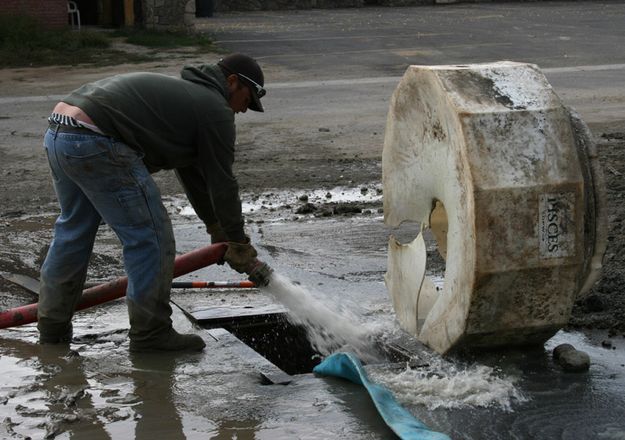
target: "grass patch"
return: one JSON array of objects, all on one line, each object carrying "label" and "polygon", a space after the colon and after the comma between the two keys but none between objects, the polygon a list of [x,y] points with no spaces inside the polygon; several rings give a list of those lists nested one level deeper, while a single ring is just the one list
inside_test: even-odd
[{"label": "grass patch", "polygon": [[[178,47],[196,47],[198,52],[206,52],[215,50],[211,40],[204,35],[142,30],[122,30],[111,32],[84,30],[76,32],[69,29],[57,30],[46,30],[37,19],[26,16],[0,15],[0,68],[54,65],[75,65],[79,64],[108,65],[129,62],[138,62],[154,60],[159,49],[174,49]],[[154,49],[150,51],[123,51],[114,49],[113,41],[122,40],[127,43]]]},{"label": "grass patch", "polygon": [[36,19],[24,16],[18,16],[0,15],[0,67],[12,67],[51,64],[75,64],[83,62],[89,62],[96,58],[110,47],[110,40],[105,36],[96,32],[72,32],[68,30],[57,31],[45,30]]}]

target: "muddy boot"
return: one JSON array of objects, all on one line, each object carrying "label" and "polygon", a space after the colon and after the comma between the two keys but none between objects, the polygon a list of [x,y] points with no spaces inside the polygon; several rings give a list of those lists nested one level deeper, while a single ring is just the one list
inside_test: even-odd
[{"label": "muddy boot", "polygon": [[202,351],[206,345],[202,338],[198,335],[194,334],[181,334],[170,327],[167,331],[159,335],[149,339],[139,340],[131,338],[129,348],[130,352],[143,352],[166,351]]},{"label": "muddy boot", "polygon": [[151,351],[200,351],[204,348],[205,344],[201,337],[194,335],[180,334],[173,329],[170,317],[171,309],[168,300],[168,292],[162,296],[167,298],[146,298],[141,305],[127,298],[130,324],[129,338],[130,342],[130,351],[134,352]]},{"label": "muddy boot", "polygon": [[72,340],[73,330],[71,322],[68,324],[47,324],[44,320],[38,321],[39,339],[39,344],[69,344]]}]

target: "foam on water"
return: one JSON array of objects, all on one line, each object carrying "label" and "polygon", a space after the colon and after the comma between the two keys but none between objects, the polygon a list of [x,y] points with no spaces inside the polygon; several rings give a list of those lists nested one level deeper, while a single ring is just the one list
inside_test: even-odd
[{"label": "foam on water", "polygon": [[370,375],[372,379],[390,389],[401,403],[408,405],[423,405],[432,410],[439,408],[485,407],[498,407],[507,411],[511,410],[512,402],[523,402],[527,400],[516,387],[514,378],[501,376],[492,368],[484,365],[461,366],[446,360],[432,353],[427,366],[413,369],[407,367],[404,371],[397,373],[386,371],[371,371]]},{"label": "foam on water", "polygon": [[378,323],[362,323],[354,313],[345,307],[341,306],[335,298],[319,298],[303,287],[295,284],[285,277],[274,273],[268,286],[262,289],[282,304],[289,310],[288,319],[295,324],[303,325],[307,330],[310,342],[319,353],[326,355],[339,350],[349,350],[366,359],[372,356],[374,341],[374,336],[382,331],[382,326]]}]

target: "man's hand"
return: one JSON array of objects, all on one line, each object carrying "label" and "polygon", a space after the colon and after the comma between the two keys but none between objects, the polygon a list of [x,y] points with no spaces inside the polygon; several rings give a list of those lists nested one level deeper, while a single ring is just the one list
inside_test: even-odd
[{"label": "man's hand", "polygon": [[219,223],[212,223],[214,224],[207,225],[206,228],[211,237],[211,244],[226,242],[228,241],[228,237],[221,227]]},{"label": "man's hand", "polygon": [[257,252],[254,247],[250,243],[248,238],[245,243],[233,242],[228,242],[228,249],[225,254],[224,258],[231,268],[240,273],[245,273],[251,269],[256,260]]}]

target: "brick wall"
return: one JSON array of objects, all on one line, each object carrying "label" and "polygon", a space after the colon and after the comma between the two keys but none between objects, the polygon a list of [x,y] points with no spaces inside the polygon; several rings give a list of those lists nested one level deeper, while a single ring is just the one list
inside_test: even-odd
[{"label": "brick wall", "polygon": [[40,20],[44,26],[51,28],[61,28],[68,25],[67,0],[0,0],[0,14],[23,15],[30,15]]}]

